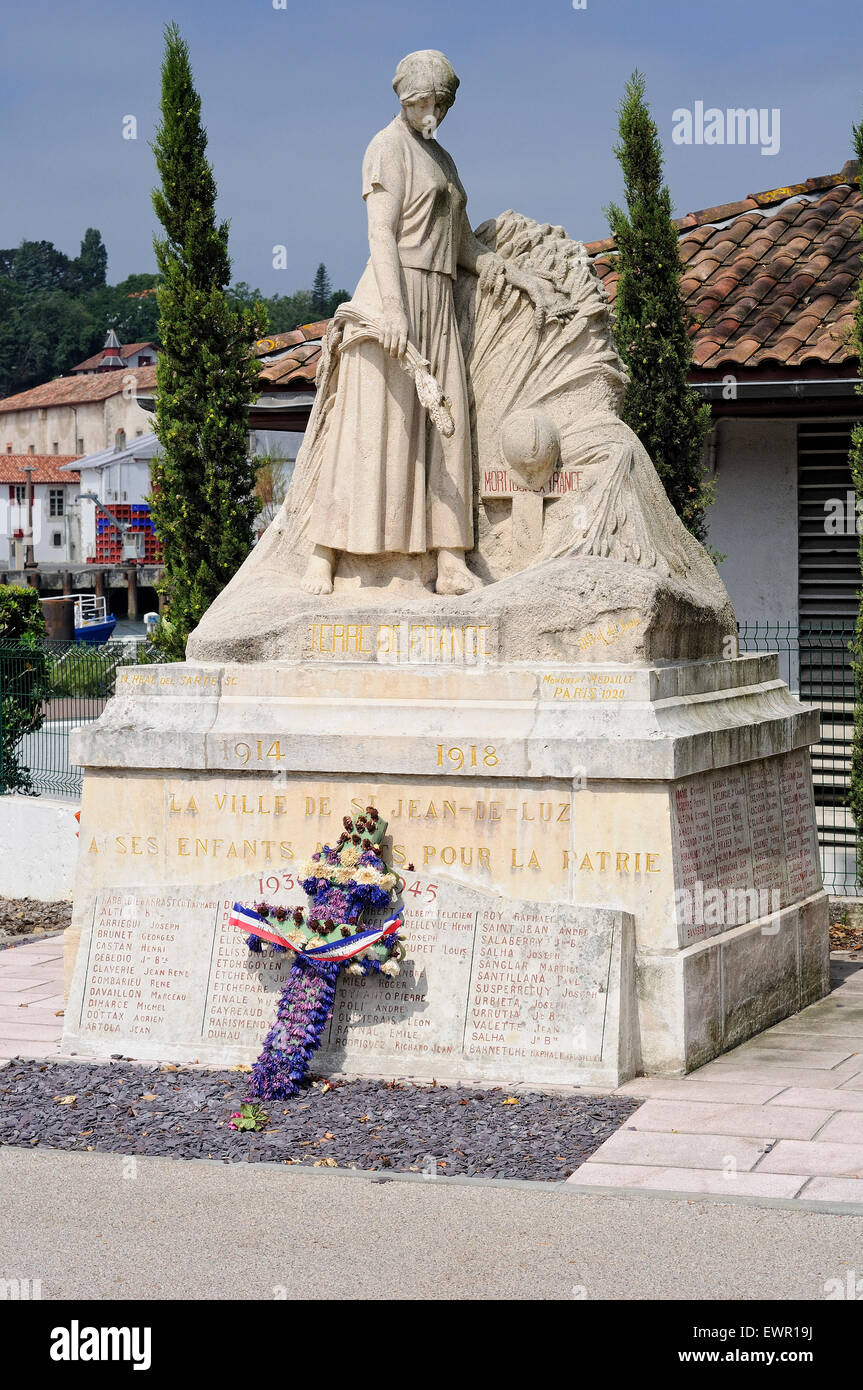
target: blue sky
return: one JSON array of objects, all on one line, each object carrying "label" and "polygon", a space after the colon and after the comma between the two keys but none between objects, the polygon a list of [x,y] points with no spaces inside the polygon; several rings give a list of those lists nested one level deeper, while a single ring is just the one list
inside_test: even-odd
[{"label": "blue sky", "polygon": [[[175,19],[190,45],[220,196],[220,212],[230,219],[234,276],[273,294],[310,285],[318,261],[326,261],[334,285],[353,289],[367,256],[359,171],[364,146],[398,109],[390,83],[398,58],[419,47],[446,51],[462,81],[458,99],[440,132],[466,185],[473,224],[510,206],[587,241],[607,234],[604,206],[622,195],[614,153],[617,107],[627,75],[641,67],[665,147],[667,177],[678,214],[839,169],[851,154],[850,125],[863,114],[863,10],[859,0],[590,0],[576,11],[571,0],[434,0],[288,0],[284,10],[269,0],[88,0],[87,4],[5,6],[0,73],[0,247],[43,237],[73,255],[87,226],[99,227],[109,250],[109,280],[152,268],[152,137],[157,111],[163,24]],[[674,145],[671,113],[699,102],[705,106],[780,109],[780,151],[764,156],[757,146]],[[288,247],[288,269],[272,269],[272,247]],[[123,140],[123,117],[137,117],[138,139]]]}]

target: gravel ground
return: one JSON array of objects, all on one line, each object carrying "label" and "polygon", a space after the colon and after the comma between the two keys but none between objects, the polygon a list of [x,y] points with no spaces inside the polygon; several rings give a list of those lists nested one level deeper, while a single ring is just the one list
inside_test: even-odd
[{"label": "gravel ground", "polygon": [[43,902],[27,898],[23,899],[0,898],[0,949],[11,941],[17,943],[23,938],[33,939],[65,929],[71,920],[72,906],[71,902]]},{"label": "gravel ground", "polygon": [[373,1170],[432,1171],[439,1176],[464,1175],[558,1181],[565,1179],[638,1109],[638,1103],[627,1098],[533,1093],[355,1080],[336,1084],[315,1080],[291,1100],[267,1103],[270,1125],[262,1132],[232,1132],[228,1120],[245,1096],[246,1074],[238,1071],[185,1070],[157,1065],[70,1063],[14,1060],[0,1072],[0,1144],[244,1162],[264,1161]]}]

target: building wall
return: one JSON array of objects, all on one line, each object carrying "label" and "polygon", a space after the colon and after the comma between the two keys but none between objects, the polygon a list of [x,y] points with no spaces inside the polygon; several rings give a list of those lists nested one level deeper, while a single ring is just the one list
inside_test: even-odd
[{"label": "building wall", "polygon": [[[81,469],[81,493],[92,492],[111,510],[115,503],[125,504],[146,503],[151,487],[150,463],[145,460],[127,460],[114,464],[107,464],[97,468]],[[86,559],[96,554],[97,518],[99,514],[93,502],[84,500],[80,503],[81,513],[81,558]]]},{"label": "building wall", "polygon": [[[79,491],[79,484],[63,486],[65,507],[63,517],[50,517],[49,488],[62,486],[57,484],[34,483],[33,508],[32,512],[34,560],[38,564],[46,563],[79,562],[83,559],[80,537],[80,504],[74,501]],[[27,503],[19,504],[8,501],[9,486],[0,484],[0,563],[8,565],[11,561],[11,538],[17,530],[25,531],[27,523]],[[61,533],[62,544],[56,547],[52,542],[53,533]]]},{"label": "building wall", "polygon": [[709,511],[709,547],[728,556],[718,567],[740,622],[765,621],[798,624],[798,527],[796,423],[787,420],[725,419],[717,423],[715,462],[716,501]]},{"label": "building wall", "polygon": [[149,432],[152,427],[152,418],[133,400],[127,399],[120,392],[106,400],[75,405],[61,405],[14,411],[0,412],[0,452],[19,454],[35,453],[48,455],[54,452],[75,455],[95,453],[113,446],[118,429],[125,430],[128,444],[137,436]]}]

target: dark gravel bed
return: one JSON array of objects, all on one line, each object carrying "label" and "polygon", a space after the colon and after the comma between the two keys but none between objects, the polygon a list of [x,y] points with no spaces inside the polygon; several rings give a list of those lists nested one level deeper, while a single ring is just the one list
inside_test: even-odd
[{"label": "dark gravel bed", "polygon": [[72,906],[70,902],[43,902],[27,898],[21,899],[0,898],[0,947],[7,941],[24,937],[34,939],[66,928],[71,920]]},{"label": "dark gravel bed", "polygon": [[0,1144],[243,1162],[262,1161],[386,1171],[415,1171],[438,1176],[471,1175],[553,1181],[565,1179],[635,1112],[639,1103],[626,1098],[532,1093],[361,1080],[333,1084],[314,1079],[296,1098],[266,1104],[270,1125],[261,1132],[236,1132],[229,1128],[230,1116],[244,1098],[248,1074],[237,1071],[199,1071],[125,1063],[47,1063],[16,1059],[0,1071]]}]

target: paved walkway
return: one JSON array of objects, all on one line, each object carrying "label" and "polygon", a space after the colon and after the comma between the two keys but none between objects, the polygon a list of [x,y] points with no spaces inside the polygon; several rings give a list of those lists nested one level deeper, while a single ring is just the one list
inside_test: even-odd
[{"label": "paved walkway", "polygon": [[617,1188],[863,1203],[863,962],[833,958],[832,965],[834,988],[830,996],[680,1079],[639,1078],[621,1087],[618,1093],[646,1099],[644,1105],[567,1180],[582,1187]]},{"label": "paved walkway", "polygon": [[63,1022],[63,936],[55,936],[0,951],[0,1063],[14,1056],[31,1057],[52,1056],[58,1054]]}]

